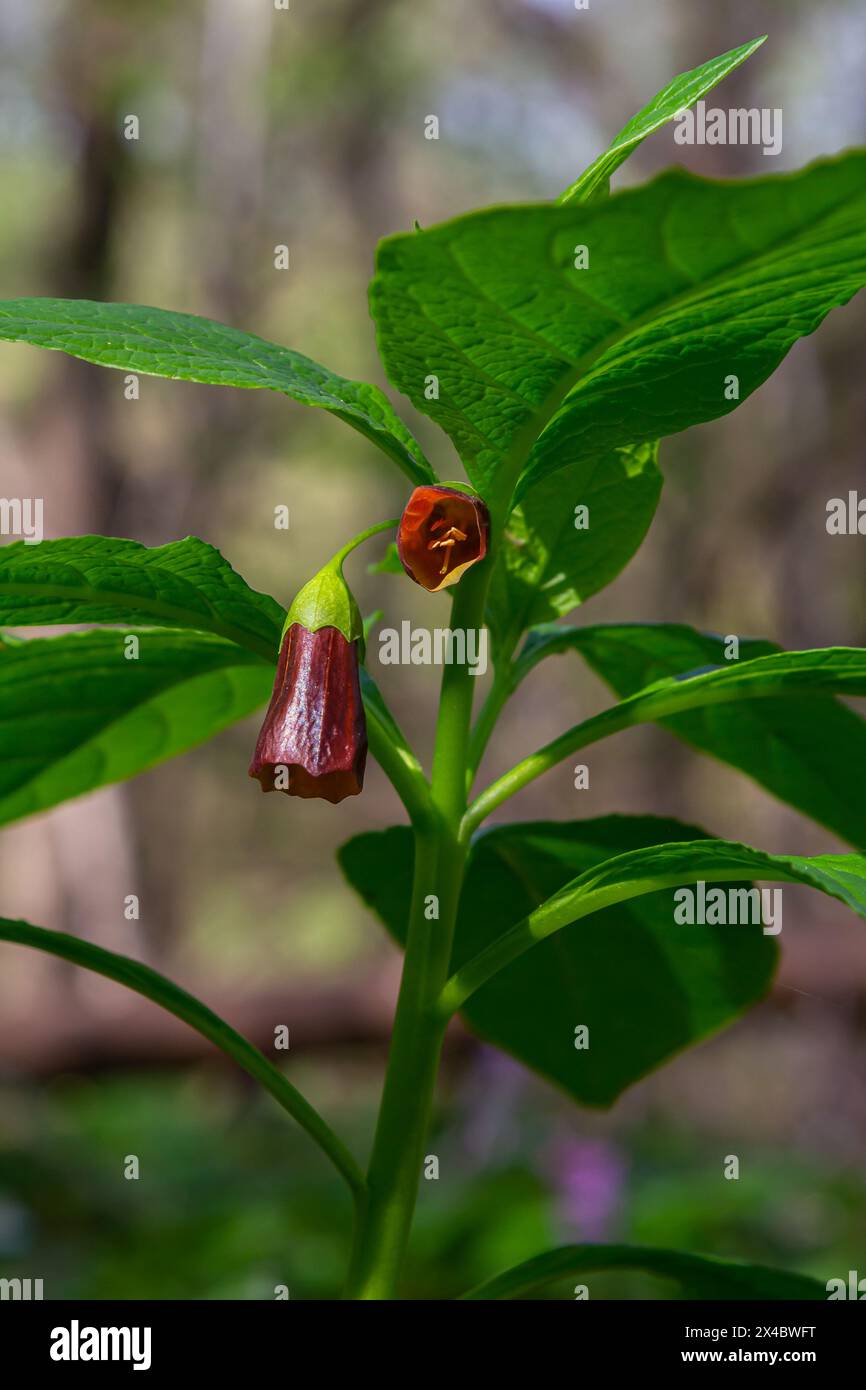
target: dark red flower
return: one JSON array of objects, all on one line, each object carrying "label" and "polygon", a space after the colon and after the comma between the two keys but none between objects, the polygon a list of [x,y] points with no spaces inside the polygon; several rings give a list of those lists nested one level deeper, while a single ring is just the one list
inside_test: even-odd
[{"label": "dark red flower", "polygon": [[298,622],[292,623],[283,636],[272,697],[255,749],[248,775],[259,780],[264,791],[280,790],[304,798],[322,798],[334,803],[362,791],[367,751],[366,725],[360,687],[358,641],[349,641],[337,628],[328,626],[312,632]]},{"label": "dark red flower", "polygon": [[453,487],[425,485],[414,490],[404,511],[398,528],[397,546],[400,559],[409,577],[430,592],[436,592],[456,582],[467,568],[484,558],[487,550],[489,516],[487,508],[481,499]]}]

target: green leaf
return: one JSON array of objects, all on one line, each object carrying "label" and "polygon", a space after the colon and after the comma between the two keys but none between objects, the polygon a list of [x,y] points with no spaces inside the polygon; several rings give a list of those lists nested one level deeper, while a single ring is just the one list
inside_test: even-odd
[{"label": "green leaf", "polygon": [[[566,614],[613,581],[642,543],[653,517],[661,493],[662,479],[656,465],[657,445],[650,444],[621,449],[594,460],[584,459],[537,483],[510,516],[491,579],[488,616],[494,632],[501,634],[503,647],[509,652],[525,628]],[[588,527],[577,529],[575,510],[578,505],[588,508]]]},{"label": "green leaf", "polygon": [[405,571],[399,557],[396,542],[390,542],[383,556],[377,561],[368,564],[367,572],[373,574],[386,573],[405,576]]},{"label": "green leaf", "polygon": [[0,625],[54,625],[80,623],[148,624],[188,628],[213,633],[247,648],[269,662],[276,660],[285,612],[275,600],[250,588],[215,548],[193,537],[152,548],[128,539],[85,536],[31,543],[17,542],[0,549]]},{"label": "green leaf", "polygon": [[[717,1031],[767,993],[777,958],[776,944],[757,927],[691,927],[674,924],[671,892],[662,892],[615,907],[541,942],[469,999],[462,1011],[473,1029],[587,1105],[609,1106],[623,1090],[679,1051]],[[492,944],[579,873],[628,850],[669,838],[702,840],[705,832],[663,818],[615,816],[579,822],[509,825],[480,836],[472,848],[456,931],[452,965],[455,971]],[[399,828],[359,836],[342,847],[338,858],[349,881],[397,940],[403,943],[410,895],[413,856],[411,832]],[[575,1050],[575,1026],[588,1025],[591,1047]]]},{"label": "green leaf", "polygon": [[[446,1014],[466,1004],[477,991],[484,991],[532,957],[540,942],[547,942],[563,930],[604,909],[668,889],[692,884],[693,902],[697,883],[731,882],[745,874],[813,887],[839,900],[861,916],[866,916],[866,857],[855,854],[811,856],[775,855],[741,844],[719,840],[659,844],[622,853],[583,872],[530,912],[523,921],[495,937],[481,952],[455,972],[443,991],[441,1006]],[[705,924],[690,926],[691,933],[707,931]],[[669,896],[667,907],[669,921],[675,909]],[[781,917],[768,930],[781,930]],[[731,933],[732,925],[723,923],[719,929]],[[753,911],[745,901],[738,911]]]},{"label": "green leaf", "polygon": [[[866,653],[856,650],[833,657],[828,652],[782,653],[773,643],[743,638],[738,662],[724,661],[725,638],[675,624],[590,626],[582,629],[548,627],[531,632],[517,662],[517,679],[522,679],[541,657],[558,651],[577,650],[620,697],[636,696],[653,683],[710,666],[722,667],[719,678],[730,693],[749,695],[753,680],[786,671],[784,682],[812,681],[815,693],[769,695],[725,704],[713,703],[657,721],[692,747],[734,766],[779,798],[857,847],[866,848],[866,803],[851,768],[866,767],[866,720],[831,696],[830,692],[865,695]],[[758,656],[775,658],[762,668],[751,665]],[[694,687],[680,684],[672,692],[685,697]]]},{"label": "green leaf", "polygon": [[730,72],[752,55],[765,42],[766,34],[715,58],[690,71],[678,75],[626,124],[607,149],[557,200],[560,204],[589,200],[603,188],[616,170],[646,137],[687,109],[712,89]]},{"label": "green leaf", "polygon": [[346,1181],[356,1200],[364,1193],[365,1181],[356,1161],[318,1113],[283,1075],[257,1048],[199,1000],[149,967],[130,958],[111,952],[68,934],[33,926],[23,921],[0,918],[0,940],[28,946],[84,967],[117,982],[149,999],[190,1026],[230,1057],[268,1092],[304,1129],[328,1157]]},{"label": "green leaf", "polygon": [[370,636],[374,628],[382,621],[384,614],[383,609],[376,609],[363,618],[363,638],[364,648],[366,651],[366,644],[370,641]]},{"label": "green leaf", "polygon": [[827,1297],[825,1285],[808,1276],[758,1265],[677,1251],[638,1246],[589,1244],[562,1247],[537,1256],[478,1286],[461,1297],[470,1300],[511,1299],[548,1286],[564,1278],[617,1269],[637,1270],[675,1281],[686,1296],[704,1300],[823,1300]]},{"label": "green leaf", "polygon": [[[550,623],[538,625],[530,631],[515,663],[516,682],[522,681],[540,661],[551,655],[576,652],[623,698],[666,678],[695,672],[703,668],[730,666],[725,657],[725,638],[715,634],[703,633],[682,624],[667,623],[645,624],[599,624],[578,628]],[[765,639],[739,638],[739,661],[750,661],[760,656],[776,654],[783,649]]]},{"label": "green leaf", "polygon": [[[225,727],[245,717],[268,700],[273,683],[274,668],[237,645],[206,633],[153,629],[129,633],[109,628],[5,645],[0,650],[0,825],[40,811],[99,787],[131,777],[210,738]],[[125,638],[132,634],[138,639],[138,659],[127,659]],[[237,769],[239,793],[246,791],[246,766]]]},{"label": "green leaf", "polygon": [[[626,445],[651,441],[729,412],[739,403],[726,397],[726,379],[735,374],[743,401],[769,376],[798,338],[815,330],[832,307],[846,303],[866,281],[866,152],[853,152],[796,173],[722,183],[671,170],[646,186],[594,205],[536,205],[482,210],[418,233],[391,237],[380,245],[371,298],[381,351],[390,379],[450,435],[476,488],[495,508],[503,510],[522,471],[518,500],[535,479]],[[588,269],[574,269],[575,247],[586,245],[590,252]],[[426,399],[425,378],[438,376],[438,400]]]},{"label": "green leaf", "polygon": [[305,405],[322,408],[351,425],[388,455],[415,484],[435,481],[435,477],[419,446],[378,387],[342,378],[305,356],[242,331],[199,316],[145,306],[43,298],[20,298],[0,302],[0,338],[62,351],[95,364],[142,374],[233,387],[275,390]]}]

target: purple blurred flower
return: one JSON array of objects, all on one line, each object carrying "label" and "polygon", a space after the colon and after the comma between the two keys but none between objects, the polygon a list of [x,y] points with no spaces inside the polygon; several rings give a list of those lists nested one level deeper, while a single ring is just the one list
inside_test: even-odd
[{"label": "purple blurred flower", "polygon": [[618,1147],[603,1139],[566,1138],[555,1141],[549,1152],[547,1165],[558,1199],[560,1217],[569,1234],[588,1242],[600,1242],[608,1238],[611,1224],[621,1203],[627,1165]]}]

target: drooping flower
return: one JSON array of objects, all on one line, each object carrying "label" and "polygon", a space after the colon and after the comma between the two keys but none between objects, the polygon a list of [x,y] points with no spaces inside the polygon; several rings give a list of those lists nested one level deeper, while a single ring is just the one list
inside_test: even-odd
[{"label": "drooping flower", "polygon": [[322,798],[334,803],[362,791],[367,752],[367,735],[359,672],[363,628],[360,613],[342,574],[342,561],[352,542],[302,588],[290,607],[283,631],[273,692],[248,773],[259,781],[264,791],[280,790],[301,798]]},{"label": "drooping flower", "polygon": [[455,583],[468,568],[484,558],[487,550],[489,527],[489,515],[486,505],[480,498],[456,488],[443,485],[424,485],[415,488],[404,510],[397,533],[397,548],[402,565],[410,578],[430,592],[436,592]]},{"label": "drooping flower", "polygon": [[328,626],[312,631],[294,621],[283,636],[272,697],[253,755],[249,775],[259,780],[264,791],[281,790],[292,796],[325,799],[335,804],[362,791],[367,752],[366,725],[360,687],[358,641],[349,641],[336,627]]}]

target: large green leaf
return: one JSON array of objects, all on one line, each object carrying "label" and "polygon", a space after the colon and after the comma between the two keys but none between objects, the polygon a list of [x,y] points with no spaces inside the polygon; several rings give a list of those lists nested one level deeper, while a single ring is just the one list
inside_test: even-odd
[{"label": "large green leaf", "polygon": [[[796,173],[722,183],[671,170],[645,187],[594,204],[538,205],[485,209],[417,233],[392,237],[380,245],[371,296],[381,352],[391,380],[450,435],[477,489],[502,508],[521,469],[523,490],[546,473],[629,444],[654,440],[735,409],[726,378],[736,375],[742,400],[768,377],[798,338],[815,330],[832,307],[845,303],[866,281],[866,152],[853,152]],[[589,268],[574,269],[575,246],[589,247]],[[425,388],[430,376],[438,377],[438,399]]]},{"label": "large green leaf", "polygon": [[[610,909],[537,945],[468,1000],[463,1013],[475,1030],[589,1106],[609,1106],[623,1090],[677,1052],[718,1030],[767,992],[777,957],[774,941],[757,927],[691,927],[674,924],[671,892],[662,892]],[[473,846],[459,912],[452,965],[457,969],[479,954],[579,873],[627,850],[669,839],[703,838],[704,832],[667,819],[616,816],[580,822],[509,825],[481,836]],[[340,849],[340,863],[349,880],[398,941],[404,940],[412,873],[412,838],[409,830],[396,829],[358,836]],[[575,1049],[575,1027],[588,1025],[590,1048]]]},{"label": "large green leaf", "polygon": [[575,1276],[582,1280],[586,1274],[621,1269],[639,1270],[678,1283],[686,1296],[706,1300],[826,1300],[826,1286],[811,1277],[768,1267],[678,1251],[639,1246],[588,1244],[562,1247],[535,1257],[483,1283],[464,1295],[463,1299],[478,1300],[511,1299]]},{"label": "large green leaf", "polygon": [[706,62],[694,69],[678,75],[626,124],[608,147],[557,200],[561,204],[590,199],[606,186],[611,176],[645,138],[688,108],[716,86],[725,76],[749,57],[767,39],[765,35]]},{"label": "large green leaf", "polygon": [[347,1182],[356,1200],[364,1193],[365,1181],[356,1161],[314,1108],[275,1066],[251,1043],[198,999],[146,965],[127,957],[104,949],[70,934],[48,930],[22,921],[0,918],[0,940],[37,949],[90,970],[123,985],[155,1003],[190,1026],[230,1057],[271,1095],[306,1131],[328,1157]]},{"label": "large green leaf", "polygon": [[[690,929],[702,934],[721,912],[723,930],[732,931],[732,923],[725,924],[728,901],[723,892],[721,907],[706,896],[704,908],[697,908],[696,885],[728,883],[746,874],[813,887],[839,900],[861,916],[866,916],[866,856],[855,854],[810,856],[770,854],[735,842],[691,838],[681,842],[662,843],[621,853],[584,871],[535,908],[521,922],[494,937],[476,956],[456,970],[442,994],[442,1012],[452,1012],[517,968],[526,965],[540,945],[556,938],[558,933],[610,907],[657,894],[658,890],[692,886],[691,910],[696,922]],[[777,933],[783,927],[780,913],[767,929]],[[753,913],[754,904],[736,904],[736,912]],[[670,916],[675,911],[669,896],[666,913]]]},{"label": "large green leaf", "polygon": [[[512,514],[491,581],[488,620],[506,651],[527,626],[565,615],[616,577],[643,540],[657,505],[662,481],[656,467],[658,444],[647,442],[632,448],[616,449],[598,458],[587,457],[536,484]],[[588,200],[607,190],[609,178],[642,140],[703,96],[763,43],[766,36],[741,46],[675,78],[623,128],[607,150],[556,200],[561,204]],[[575,534],[573,507],[578,503],[586,504],[590,513],[590,530]]]},{"label": "large green leaf", "polygon": [[[271,694],[274,667],[237,645],[206,633],[154,629],[138,631],[139,659],[125,658],[127,632],[112,628],[0,645],[0,825],[40,811],[93,789],[131,777],[202,742],[265,703]],[[238,768],[238,787],[244,788],[246,767]]]},{"label": "large green leaf", "polygon": [[[738,700],[735,704],[711,704],[659,720],[663,727],[696,748],[734,766],[778,797],[858,847],[866,847],[866,804],[852,769],[866,766],[866,720],[820,688],[858,695],[866,692],[859,682],[866,668],[866,653],[855,653],[830,661],[828,653],[779,654],[793,658],[788,679],[811,675],[815,693]],[[744,696],[754,675],[772,674],[772,668],[750,666],[753,659],[781,653],[773,643],[742,638],[738,662],[724,660],[725,639],[676,624],[593,625],[580,629],[549,626],[530,633],[517,664],[519,679],[543,656],[558,651],[577,650],[620,697],[632,697],[653,683],[715,665],[729,673],[721,678],[732,692],[740,678]]]},{"label": "large green leaf", "polygon": [[415,484],[436,480],[419,446],[378,387],[342,378],[301,354],[223,324],[202,317],[145,306],[43,298],[19,298],[0,302],[0,338],[63,351],[92,363],[137,373],[225,386],[276,390],[303,404],[324,409],[353,426],[390,456]]},{"label": "large green leaf", "polygon": [[56,625],[78,623],[140,623],[188,628],[213,633],[245,647],[268,660],[275,661],[285,612],[274,599],[251,589],[215,548],[193,537],[150,549],[133,540],[83,536],[29,544],[22,541],[0,548],[0,625]]},{"label": "large green leaf", "polygon": [[[551,655],[576,652],[622,697],[629,696],[667,677],[684,675],[713,667],[733,666],[734,662],[725,658],[725,637],[716,634],[704,633],[683,624],[669,623],[638,623],[596,624],[578,628],[551,623],[537,625],[530,631],[515,663],[515,682],[522,681],[540,661]],[[743,637],[738,639],[739,662],[779,653],[782,649],[771,641]]]},{"label": "large green leaf", "polygon": [[[598,459],[583,459],[536,484],[510,516],[491,579],[488,617],[493,629],[509,652],[527,626],[565,615],[613,580],[639,547],[652,520],[661,493],[662,479],[656,465],[657,445],[650,444],[616,450]],[[588,527],[576,528],[575,508],[587,507]]]}]

